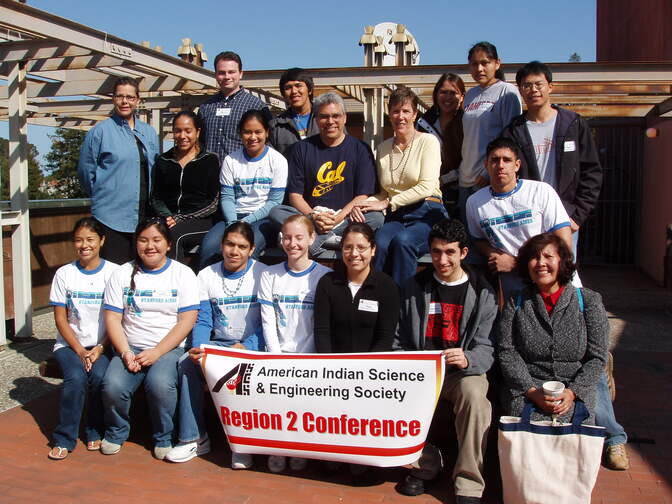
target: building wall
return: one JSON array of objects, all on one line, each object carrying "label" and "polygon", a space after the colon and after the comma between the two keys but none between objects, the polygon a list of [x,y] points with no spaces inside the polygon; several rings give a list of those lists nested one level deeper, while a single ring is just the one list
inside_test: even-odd
[{"label": "building wall", "polygon": [[657,282],[662,284],[664,277],[664,264],[666,232],[667,225],[672,224],[672,170],[670,164],[672,157],[672,120],[656,118],[649,121],[647,126],[657,128],[659,132],[657,138],[644,138],[644,153],[642,191],[642,204],[639,247],[637,265]]},{"label": "building wall", "polygon": [[597,0],[597,61],[611,62],[634,61],[648,62],[653,61],[672,61],[672,2],[668,0],[644,0],[640,1],[626,0]]}]

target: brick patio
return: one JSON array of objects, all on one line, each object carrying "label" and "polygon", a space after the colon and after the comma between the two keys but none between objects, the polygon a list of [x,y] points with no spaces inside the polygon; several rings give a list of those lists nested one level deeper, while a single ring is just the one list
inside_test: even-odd
[{"label": "brick patio", "polygon": [[[65,461],[52,461],[47,458],[49,436],[55,424],[59,391],[53,391],[37,399],[0,414],[2,433],[0,447],[0,502],[54,502],[58,503],[105,502],[143,503],[152,502],[187,504],[206,502],[255,504],[260,503],[418,503],[454,502],[450,473],[452,460],[447,460],[448,467],[442,479],[422,497],[404,497],[395,492],[395,485],[406,473],[400,468],[375,470],[379,480],[366,487],[355,487],[346,468],[334,474],[327,473],[319,463],[311,462],[305,472],[274,475],[266,470],[264,457],[256,457],[254,470],[233,472],[229,467],[230,455],[220,426],[210,425],[214,448],[210,454],[185,464],[171,464],[151,458],[148,418],[140,405],[135,413],[132,436],[118,455],[106,457],[97,452],[87,452],[82,442]],[[635,273],[620,269],[588,272],[588,284],[603,293],[612,324],[618,393],[615,405],[618,420],[624,425],[630,437],[629,452],[633,466],[627,472],[600,471],[592,502],[596,504],[672,503],[672,401],[672,331],[672,296]],[[492,442],[486,468],[487,488],[484,503],[491,504],[502,502],[495,447]]]}]

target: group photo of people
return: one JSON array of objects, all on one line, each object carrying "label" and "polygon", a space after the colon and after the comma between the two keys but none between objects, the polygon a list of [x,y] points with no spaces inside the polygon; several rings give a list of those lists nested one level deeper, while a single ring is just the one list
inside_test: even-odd
[{"label": "group photo of people", "polygon": [[[152,456],[169,463],[185,463],[219,448],[207,426],[209,400],[201,367],[205,344],[261,352],[303,354],[440,351],[446,368],[439,402],[449,405],[457,446],[454,467],[445,467],[445,448],[429,438],[418,461],[407,469],[396,490],[408,496],[420,495],[443,474],[452,479],[457,504],[480,504],[486,485],[484,468],[500,415],[521,417],[530,406],[532,420],[571,423],[576,410],[589,412],[582,424],[604,428],[603,466],[613,470],[628,470],[627,435],[615,416],[608,318],[600,293],[583,285],[577,259],[579,234],[597,203],[602,185],[602,169],[589,125],[581,115],[552,103],[553,72],[544,62],[532,61],[518,68],[514,84],[505,81],[496,45],[486,41],[474,44],[465,56],[475,85],[468,90],[459,74],[445,73],[435,83],[428,111],[412,89],[398,84],[387,92],[386,110],[392,135],[374,148],[348,132],[348,116],[342,95],[331,91],[317,95],[310,72],[294,67],[281,74],[278,87],[287,109],[274,117],[266,104],[244,88],[242,57],[231,51],[220,52],[213,61],[219,91],[194,110],[181,110],[172,117],[173,146],[164,152],[154,128],[139,119],[140,86],[132,77],[119,77],[114,86],[112,115],[89,130],[81,147],[78,168],[79,183],[91,199],[91,216],[78,220],[72,231],[73,261],[57,269],[49,294],[58,333],[53,355],[64,376],[57,421],[48,457],[55,461],[74,456],[81,430],[86,449],[110,456],[121,452],[134,427],[131,408],[136,390],[144,388],[151,425]],[[231,452],[232,470],[302,471],[310,464],[325,464],[330,471],[342,470],[339,464],[271,454],[265,456]],[[376,469],[351,463],[345,470],[360,478]],[[551,395],[543,384],[561,381],[562,392]]]}]

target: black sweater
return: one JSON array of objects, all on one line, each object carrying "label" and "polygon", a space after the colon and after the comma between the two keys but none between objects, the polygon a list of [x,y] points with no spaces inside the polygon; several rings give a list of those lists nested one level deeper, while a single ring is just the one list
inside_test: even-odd
[{"label": "black sweater", "polygon": [[173,158],[173,149],[158,157],[153,170],[154,178],[152,189],[151,203],[154,211],[157,215],[165,217],[171,216],[176,220],[206,217],[216,212],[219,198],[220,190],[219,176],[220,172],[220,163],[217,155],[203,150],[182,169],[180,163]]},{"label": "black sweater", "polygon": [[[400,302],[398,288],[392,279],[383,273],[372,270],[353,300],[342,266],[339,271],[329,272],[320,279],[315,293],[314,318],[315,342],[318,353],[378,352],[391,350],[400,311]],[[366,311],[358,308],[374,306],[377,302],[377,311]]]}]

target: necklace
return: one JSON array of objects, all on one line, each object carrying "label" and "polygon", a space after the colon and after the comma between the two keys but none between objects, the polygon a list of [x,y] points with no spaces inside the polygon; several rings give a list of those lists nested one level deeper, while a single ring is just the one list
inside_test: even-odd
[{"label": "necklace", "polygon": [[244,279],[245,274],[243,273],[239,279],[234,289],[232,291],[227,287],[226,282],[225,269],[222,263],[222,289],[224,293],[227,297],[233,297],[237,294],[241,287]]},{"label": "necklace", "polygon": [[[402,156],[397,164],[396,168],[393,168],[393,160],[392,156],[393,148],[390,154],[390,176],[392,183],[392,188],[397,188],[400,184],[404,174],[408,160],[412,151],[416,134],[415,131],[414,133],[409,146],[402,151]],[[394,181],[394,173],[398,170],[401,165],[402,168],[396,183]]]}]

